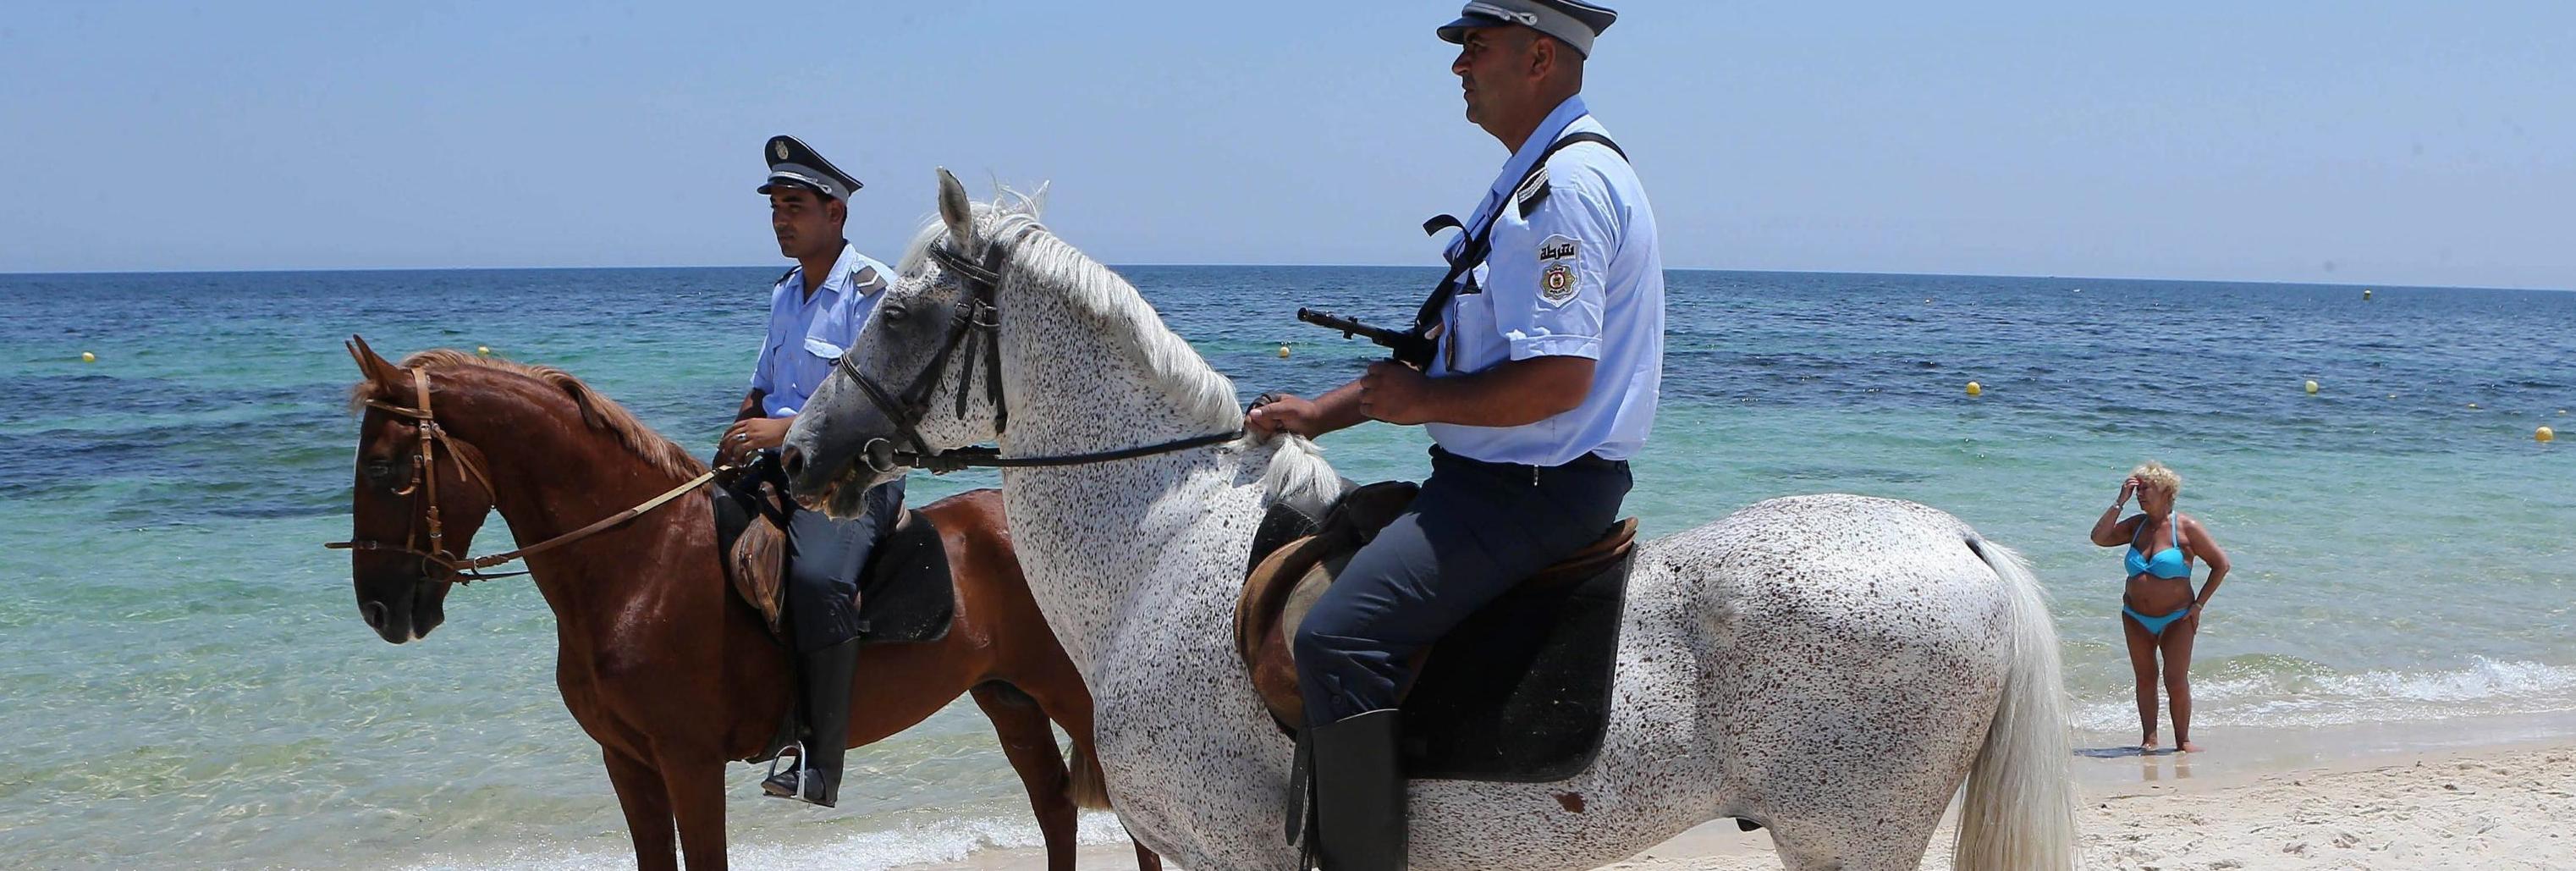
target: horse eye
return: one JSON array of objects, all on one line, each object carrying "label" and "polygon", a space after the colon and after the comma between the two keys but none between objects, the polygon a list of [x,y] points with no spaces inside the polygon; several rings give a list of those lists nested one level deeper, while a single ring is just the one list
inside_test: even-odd
[{"label": "horse eye", "polygon": [[362,469],[363,474],[372,481],[381,483],[390,479],[393,473],[392,463],[388,460],[380,459],[369,459],[363,464]]},{"label": "horse eye", "polygon": [[899,302],[885,306],[880,315],[890,322],[899,322],[905,319],[908,315],[907,307]]}]

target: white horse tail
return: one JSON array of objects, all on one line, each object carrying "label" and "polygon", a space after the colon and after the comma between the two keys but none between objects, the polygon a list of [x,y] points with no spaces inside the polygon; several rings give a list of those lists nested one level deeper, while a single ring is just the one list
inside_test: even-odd
[{"label": "white horse tail", "polygon": [[2012,649],[2000,702],[1966,782],[1953,855],[1953,868],[1983,871],[2062,871],[2076,867],[2076,833],[2074,798],[2070,777],[2071,745],[2057,634],[2043,592],[2024,560],[2008,548],[1972,537],[1966,543],[2002,578],[2008,603]]}]

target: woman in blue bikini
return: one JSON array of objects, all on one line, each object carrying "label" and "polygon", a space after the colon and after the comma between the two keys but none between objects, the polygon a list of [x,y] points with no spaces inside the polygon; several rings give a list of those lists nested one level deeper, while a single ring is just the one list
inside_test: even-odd
[{"label": "woman in blue bikini", "polygon": [[[2161,679],[2170,702],[2178,749],[2187,753],[2202,749],[2190,740],[2190,701],[2187,673],[2200,615],[2231,568],[2228,558],[2201,522],[2173,510],[2182,480],[2179,475],[2156,461],[2139,466],[2123,484],[2117,501],[2103,513],[2090,534],[2094,544],[2104,547],[2127,546],[2124,564],[2127,579],[2121,621],[2136,682],[2136,694],[2143,732],[2141,749],[2157,749],[2157,716],[2158,652],[2162,654]],[[2189,581],[2194,561],[2209,566],[2207,583],[2195,594]],[[2142,513],[2122,520],[2121,513],[2133,495]]]}]

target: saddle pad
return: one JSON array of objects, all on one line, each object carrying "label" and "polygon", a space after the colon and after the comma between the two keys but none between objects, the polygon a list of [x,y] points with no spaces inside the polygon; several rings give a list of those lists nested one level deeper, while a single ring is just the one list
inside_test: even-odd
[{"label": "saddle pad", "polygon": [[[861,641],[869,643],[911,643],[942,640],[953,622],[956,599],[945,540],[935,523],[923,512],[907,510],[890,533],[878,540],[860,579]],[[788,644],[783,626],[784,578],[791,551],[789,537],[769,518],[744,505],[743,500],[768,497],[767,488],[755,487],[745,493],[719,492],[713,501],[719,546],[734,593],[760,614],[773,640]]]},{"label": "saddle pad", "polygon": [[946,543],[936,524],[922,511],[906,510],[892,532],[877,543],[860,586],[861,640],[870,643],[911,643],[937,641],[945,637],[954,619],[956,595]]},{"label": "saddle pad", "polygon": [[1411,778],[1504,782],[1545,782],[1567,779],[1588,767],[1601,748],[1611,707],[1626,582],[1633,559],[1633,550],[1586,581],[1569,587],[1523,586],[1480,609],[1436,645],[1402,707],[1404,723],[1401,751],[1405,770]]},{"label": "saddle pad", "polygon": [[[1587,767],[1600,749],[1612,698],[1626,580],[1633,561],[1634,519],[1614,525],[1600,541],[1531,578],[1474,614],[1430,650],[1417,655],[1418,678],[1400,705],[1405,714],[1404,766],[1414,778],[1507,782],[1542,782],[1565,779]],[[1252,683],[1284,733],[1294,734],[1304,717],[1289,637],[1349,555],[1384,522],[1372,517],[1356,524],[1326,523],[1321,531],[1264,555],[1237,604],[1235,641]]]}]

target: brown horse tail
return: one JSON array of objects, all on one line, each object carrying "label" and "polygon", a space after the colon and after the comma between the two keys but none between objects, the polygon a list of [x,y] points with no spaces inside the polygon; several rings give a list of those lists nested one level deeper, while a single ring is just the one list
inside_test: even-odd
[{"label": "brown horse tail", "polygon": [[1080,808],[1108,811],[1112,807],[1105,781],[1105,775],[1096,753],[1088,740],[1076,739],[1074,743],[1075,758],[1072,762],[1066,796]]}]

